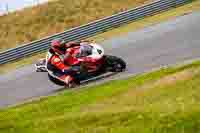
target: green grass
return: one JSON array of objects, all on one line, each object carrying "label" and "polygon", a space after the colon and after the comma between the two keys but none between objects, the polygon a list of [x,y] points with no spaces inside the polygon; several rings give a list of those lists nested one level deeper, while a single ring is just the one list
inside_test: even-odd
[{"label": "green grass", "polygon": [[21,44],[33,41],[53,34],[64,31],[64,29],[69,29],[101,18],[112,15],[125,10],[136,7],[145,3],[149,2],[150,0],[109,0],[75,0],[77,1],[71,0],[52,0],[51,2],[40,5],[36,7],[31,8],[27,8],[22,11],[18,11],[15,13],[11,13],[4,16],[0,16],[0,23],[1,21],[0,28],[0,51],[6,50],[6,49],[15,47]]},{"label": "green grass", "polygon": [[188,65],[166,68],[153,72],[135,76],[125,80],[118,80],[109,82],[102,85],[82,88],[78,90],[67,90],[60,92],[56,95],[43,98],[37,101],[35,101],[14,107],[0,110],[0,133],[19,133],[26,132],[30,133],[34,132],[63,133],[69,132],[70,133],[81,133],[79,132],[92,133],[96,132],[99,133],[135,133],[139,132],[146,133],[169,133],[191,133],[195,132],[196,133],[200,132],[200,108],[199,104],[200,96],[199,97],[200,89],[199,85],[200,83],[200,60]]}]

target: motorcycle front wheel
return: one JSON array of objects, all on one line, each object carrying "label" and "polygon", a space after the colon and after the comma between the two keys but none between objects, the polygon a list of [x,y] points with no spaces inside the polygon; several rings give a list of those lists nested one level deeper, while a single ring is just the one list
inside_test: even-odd
[{"label": "motorcycle front wheel", "polygon": [[49,80],[56,84],[56,85],[65,86],[65,83],[62,81],[61,81],[58,79],[54,77],[49,74],[48,73]]},{"label": "motorcycle front wheel", "polygon": [[125,70],[126,68],[126,62],[122,59],[118,57],[109,55],[107,55],[105,56],[105,60],[106,64],[105,62],[107,69],[108,67],[108,71],[115,72],[121,72]]}]

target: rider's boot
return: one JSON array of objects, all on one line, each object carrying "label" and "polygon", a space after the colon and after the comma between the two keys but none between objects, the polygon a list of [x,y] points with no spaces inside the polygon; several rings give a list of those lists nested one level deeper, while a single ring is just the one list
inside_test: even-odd
[{"label": "rider's boot", "polygon": [[74,80],[68,83],[68,88],[75,88],[81,84],[77,82],[75,82]]},{"label": "rider's boot", "polygon": [[77,87],[80,83],[76,82],[73,77],[72,77],[69,75],[65,77],[65,85],[66,83],[65,87],[69,88],[73,88]]}]

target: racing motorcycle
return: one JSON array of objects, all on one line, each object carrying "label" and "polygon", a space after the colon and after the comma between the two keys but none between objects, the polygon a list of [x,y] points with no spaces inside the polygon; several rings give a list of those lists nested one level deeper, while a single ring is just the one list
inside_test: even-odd
[{"label": "racing motorcycle", "polygon": [[[67,87],[73,88],[75,86],[79,85],[81,81],[89,80],[90,79],[98,76],[107,72],[121,72],[125,70],[126,68],[126,64],[124,60],[118,57],[110,55],[105,55],[104,50],[101,46],[95,43],[90,43],[88,44],[89,48],[87,55],[81,55],[80,51],[81,47],[82,46],[78,46],[74,47],[75,51],[76,51],[74,56],[82,60],[80,64],[81,68],[80,71],[73,71],[75,72],[71,75],[75,75],[77,76],[73,76],[73,80],[71,83],[72,85]],[[47,55],[45,59],[40,59],[38,63],[35,64],[36,70],[36,72],[47,72],[48,74],[49,79],[54,83],[58,85],[67,86],[66,83],[55,74],[57,72],[50,71],[47,67],[47,62],[51,54],[51,49],[49,49],[47,53]],[[95,59],[95,62],[91,62],[86,59],[89,59],[84,57],[88,57],[92,59]]]}]

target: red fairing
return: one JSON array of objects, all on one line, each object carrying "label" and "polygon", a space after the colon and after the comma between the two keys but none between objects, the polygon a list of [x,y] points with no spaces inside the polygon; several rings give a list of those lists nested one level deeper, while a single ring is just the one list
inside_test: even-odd
[{"label": "red fairing", "polygon": [[74,65],[79,64],[79,60],[71,55],[72,56],[67,56],[69,57],[65,59],[66,64],[70,65]]},{"label": "red fairing", "polygon": [[97,70],[98,68],[98,66],[102,65],[104,61],[103,62],[103,58],[97,60],[90,57],[84,57],[80,58],[84,63],[87,67],[88,71],[88,72],[92,72]]},{"label": "red fairing", "polygon": [[85,62],[89,62],[94,63],[98,61],[99,60],[94,59],[90,57],[81,57],[83,58],[79,58],[81,59]]},{"label": "red fairing", "polygon": [[70,55],[72,56],[68,56],[65,60],[66,63],[67,61],[67,64],[71,65],[75,65],[79,63],[81,62],[79,61],[86,62],[95,63],[99,60],[94,59],[90,57],[82,57],[78,59],[77,57],[76,59],[76,56],[79,52],[80,46],[75,46],[77,47],[69,48],[67,49],[65,53]]}]

